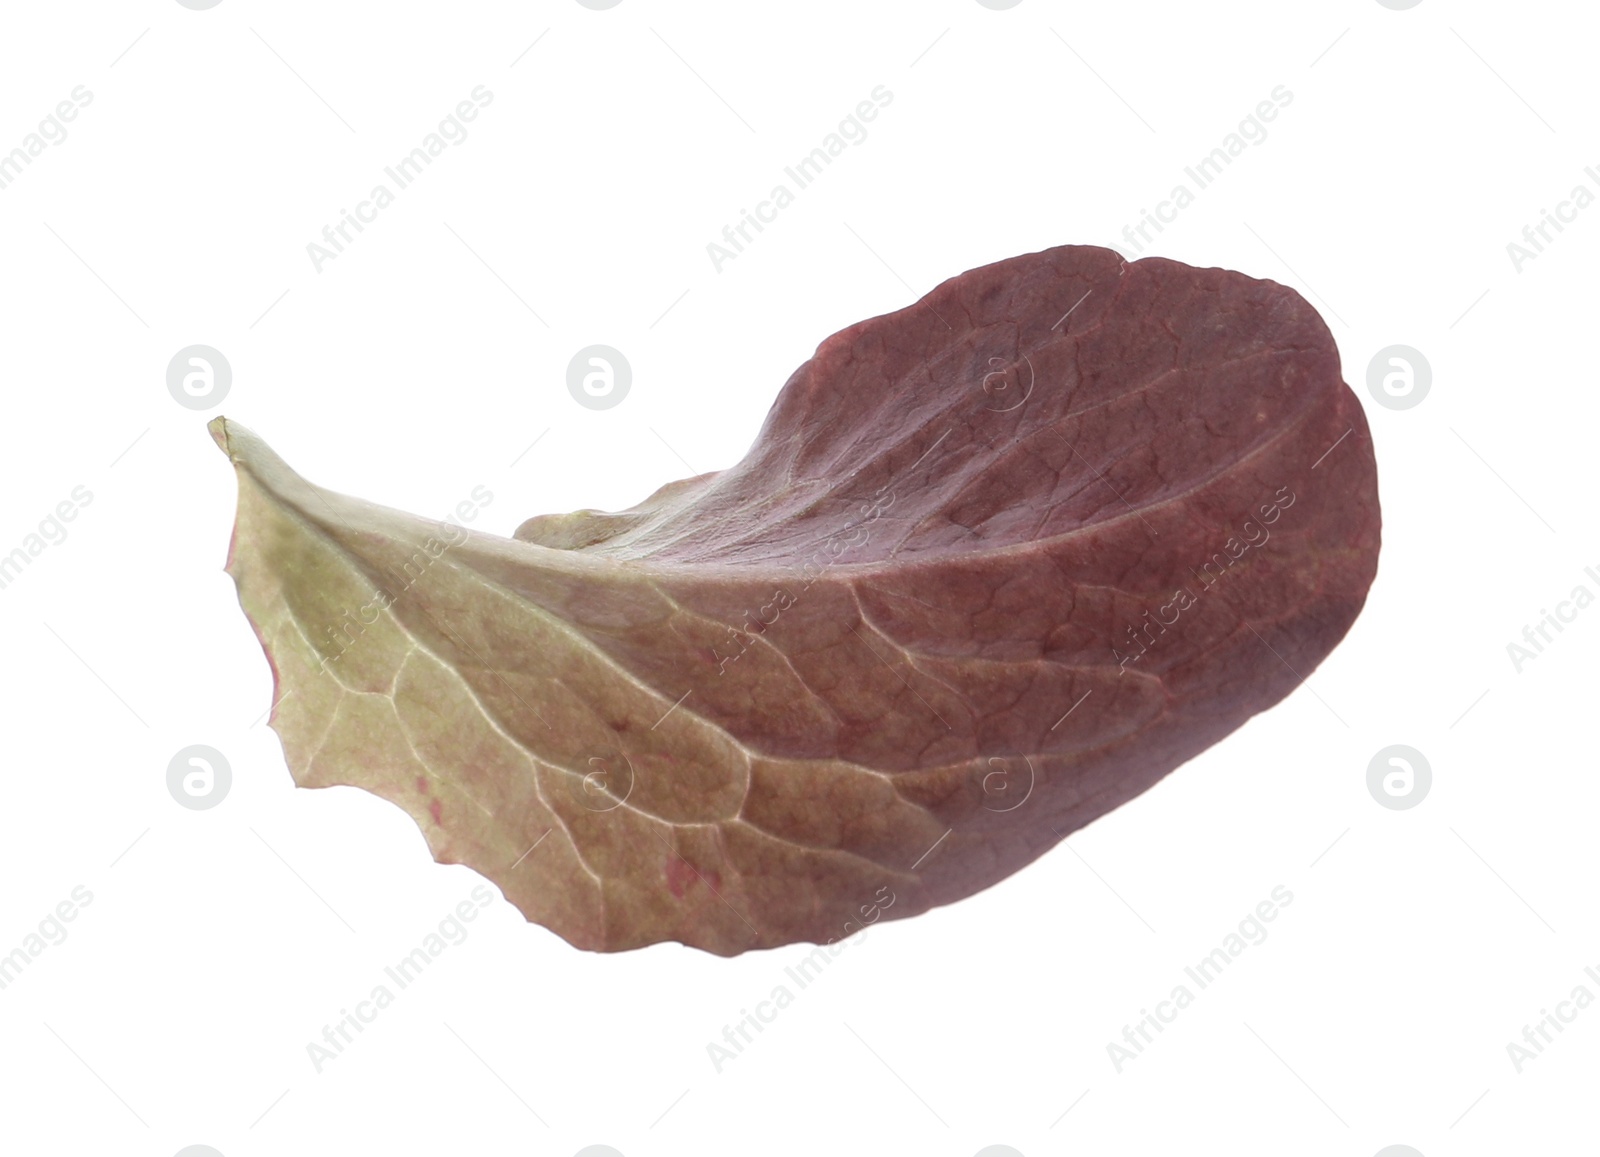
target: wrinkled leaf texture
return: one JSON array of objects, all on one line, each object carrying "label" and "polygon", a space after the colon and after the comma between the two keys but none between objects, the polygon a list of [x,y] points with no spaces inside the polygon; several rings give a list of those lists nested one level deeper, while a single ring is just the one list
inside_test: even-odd
[{"label": "wrinkled leaf texture", "polygon": [[832,942],[877,919],[906,917],[987,889],[1291,693],[1348,631],[1375,573],[1380,519],[1369,432],[1323,320],[1293,289],[1237,273],[1066,245],[975,269],[943,283],[915,305],[836,332],[786,382],[747,456],[732,468],[670,483],[631,510],[533,517],[510,540],[402,513],[311,486],[244,427],[219,417],[210,428],[238,469],[239,510],[227,569],[275,672],[274,725],[298,785],[355,785],[396,803],[417,821],[436,860],[474,867],[526,915],[580,948],[615,951],[673,939],[723,956],[797,941]]}]

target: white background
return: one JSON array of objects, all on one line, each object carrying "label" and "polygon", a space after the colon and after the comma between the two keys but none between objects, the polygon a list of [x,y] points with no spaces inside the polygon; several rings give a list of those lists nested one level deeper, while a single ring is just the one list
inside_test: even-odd
[{"label": "white background", "polygon": [[[1600,164],[1592,86],[1595,20],[1578,5],[1278,3],[981,6],[973,0],[857,4],[483,2],[471,5],[230,1],[198,12],[166,0],[8,6],[0,26],[0,152],[16,146],[79,84],[93,101],[0,195],[5,404],[0,554],[18,546],[77,485],[94,498],[0,597],[7,757],[0,954],[18,946],[78,885],[94,899],[0,996],[0,1150],[168,1155],[202,1142],[225,1154],[569,1154],[602,1142],[625,1154],[971,1154],[1002,1143],[1021,1153],[1370,1155],[1402,1143],[1427,1156],[1590,1152],[1600,1010],[1587,1009],[1519,1074],[1505,1047],[1600,967],[1593,706],[1600,609],[1587,609],[1518,673],[1506,647],[1600,565],[1594,522],[1594,281],[1600,208],[1587,209],[1519,272],[1505,249]],[[720,1074],[705,1047],[776,985],[804,947],[720,959],[671,944],[609,957],[576,951],[499,900],[339,1058],[317,1073],[305,1049],[481,881],[465,867],[438,867],[401,811],[356,789],[295,790],[265,716],[271,675],[222,570],[236,496],[233,472],[202,427],[217,412],[250,425],[313,482],[438,518],[481,484],[495,497],[476,525],[505,535],[535,512],[630,506],[666,480],[736,462],[788,374],[832,331],[901,306],[966,268],[1066,242],[1113,244],[1280,84],[1292,103],[1145,251],[1293,285],[1324,313],[1373,428],[1385,521],[1379,576],[1349,637],[1291,698],[1003,884],[954,906],[871,929]],[[1294,894],[1271,931],[1119,1074],[1106,1048],[1279,884]],[[480,84],[494,95],[469,132],[320,273],[305,249]],[[893,103],[743,254],[717,272],[705,248],[880,84]],[[624,404],[599,413],[576,405],[563,380],[572,353],[600,341],[625,352],[635,376]],[[223,350],[235,376],[222,406],[196,413],[167,393],[166,363],[193,342]],[[214,810],[181,809],[165,787],[172,754],[200,742],[226,753],[235,782]],[[1381,808],[1365,786],[1373,753],[1401,742],[1427,755],[1434,786],[1412,810]],[[1414,409],[1380,407],[1366,387],[1368,361],[1394,342],[1424,353],[1434,385]]]}]

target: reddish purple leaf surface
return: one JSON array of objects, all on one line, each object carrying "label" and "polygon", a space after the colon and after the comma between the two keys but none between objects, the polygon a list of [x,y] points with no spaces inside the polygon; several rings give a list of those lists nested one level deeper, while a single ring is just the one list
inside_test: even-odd
[{"label": "reddish purple leaf surface", "polygon": [[236,422],[211,424],[240,471],[240,511],[228,569],[275,669],[277,729],[297,783],[355,784],[392,800],[415,817],[437,859],[474,866],[529,917],[581,947],[613,951],[673,939],[724,955],[797,941],[824,941],[965,897],[1003,879],[1289,694],[1347,633],[1376,571],[1380,520],[1371,439],[1325,324],[1294,290],[1231,272],[1071,245],[968,271],[906,309],[837,332],[784,385],[751,451],[733,468],[669,484],[632,510],[533,517],[509,540],[414,517],[310,486]]}]

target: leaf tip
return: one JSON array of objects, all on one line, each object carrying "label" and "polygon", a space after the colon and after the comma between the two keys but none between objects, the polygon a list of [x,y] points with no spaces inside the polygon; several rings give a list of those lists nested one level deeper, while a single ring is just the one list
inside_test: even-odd
[{"label": "leaf tip", "polygon": [[229,423],[225,417],[220,415],[207,423],[207,429],[217,444],[231,460],[233,456],[229,443]]}]

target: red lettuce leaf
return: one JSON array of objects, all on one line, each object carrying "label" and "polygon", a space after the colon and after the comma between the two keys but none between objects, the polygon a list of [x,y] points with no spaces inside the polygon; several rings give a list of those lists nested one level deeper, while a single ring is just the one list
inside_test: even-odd
[{"label": "red lettuce leaf", "polygon": [[1294,290],[1237,273],[1068,245],[968,271],[907,308],[837,332],[786,382],[749,454],[732,468],[668,484],[632,510],[535,517],[510,540],[408,515],[311,486],[240,425],[219,417],[210,428],[239,470],[239,513],[228,568],[275,671],[274,720],[297,784],[362,786],[409,811],[438,861],[470,864],[528,916],[581,948],[616,951],[671,939],[724,955],[799,941],[833,941],[875,920],[913,915],[993,885],[1288,695],[1338,643],[1360,611],[1376,568],[1380,518],[1369,431],[1323,320]]}]

